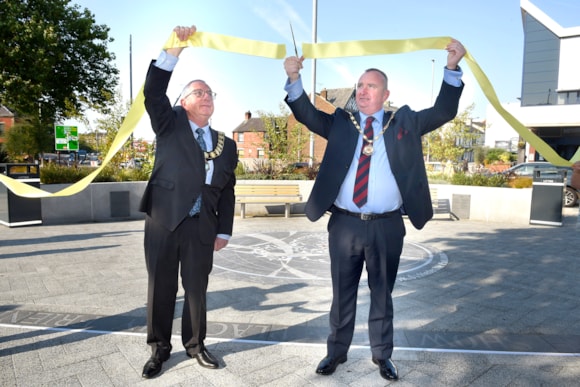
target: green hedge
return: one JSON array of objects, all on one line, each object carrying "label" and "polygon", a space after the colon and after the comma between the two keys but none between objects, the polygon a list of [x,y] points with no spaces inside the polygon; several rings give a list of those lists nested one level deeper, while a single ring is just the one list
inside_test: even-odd
[{"label": "green hedge", "polygon": [[493,187],[501,187],[506,186],[507,182],[506,176],[499,174],[494,175],[472,174],[470,175],[462,173],[456,173],[451,177],[450,182],[451,184],[456,185],[484,186]]},{"label": "green hedge", "polygon": [[[40,179],[42,184],[72,184],[77,182],[97,169],[93,167],[69,167],[50,163],[43,165],[40,169]],[[118,168],[108,165],[99,173],[93,181],[96,182],[111,182],[134,181],[147,181],[149,177],[149,171],[142,169],[124,169]]]},{"label": "green hedge", "polygon": [[[452,176],[448,177],[442,174],[429,174],[429,182],[432,184],[446,184],[480,186],[501,187],[521,187],[527,185],[519,184],[508,184],[507,178],[502,174],[490,175],[456,173]],[[40,168],[40,176],[42,184],[71,184],[77,182],[95,170],[97,168],[89,167],[72,167],[62,166],[55,164],[46,164]],[[135,169],[131,168],[128,169],[116,168],[108,164],[97,176],[93,181],[96,182],[148,181],[151,172],[150,168]],[[265,173],[247,173],[241,168],[236,168],[236,180],[273,180],[273,175]],[[309,176],[304,173],[281,173],[275,176],[275,180],[309,180]]]}]

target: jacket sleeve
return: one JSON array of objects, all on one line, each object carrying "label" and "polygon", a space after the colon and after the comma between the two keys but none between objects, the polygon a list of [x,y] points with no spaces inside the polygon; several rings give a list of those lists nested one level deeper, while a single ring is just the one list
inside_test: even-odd
[{"label": "jacket sleeve", "polygon": [[172,73],[154,66],[154,61],[150,64],[144,86],[144,102],[146,110],[150,118],[153,131],[158,137],[170,128],[174,127],[174,122],[175,118],[170,101],[166,94],[168,86]]},{"label": "jacket sleeve", "polygon": [[437,129],[457,116],[459,100],[464,86],[463,81],[460,87],[456,87],[448,84],[446,82],[442,82],[441,88],[433,107],[420,111],[416,116],[415,127],[420,128],[421,132],[421,135],[423,135]]},{"label": "jacket sleeve", "polygon": [[303,92],[301,96],[297,99],[295,101],[289,102],[287,96],[285,100],[297,120],[304,125],[311,131],[328,140],[329,130],[334,120],[334,116],[324,112],[320,111],[313,106],[305,92]]}]

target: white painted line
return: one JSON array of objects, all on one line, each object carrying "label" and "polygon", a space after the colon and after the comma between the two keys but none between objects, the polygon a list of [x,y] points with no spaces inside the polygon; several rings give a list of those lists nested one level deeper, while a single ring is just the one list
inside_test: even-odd
[{"label": "white painted line", "polygon": [[[518,356],[537,356],[560,357],[580,357],[580,353],[531,352],[509,351],[477,350],[455,349],[429,348],[394,347],[394,351],[408,351],[419,352],[442,353],[455,353],[476,354],[495,355]],[[109,331],[64,328],[54,327],[42,327],[0,323],[0,327],[6,328],[61,332],[68,332],[94,334],[100,335],[109,334],[123,336],[135,336],[146,337],[145,333]],[[326,343],[283,342],[275,341],[255,340],[219,338],[207,337],[205,341],[218,342],[227,342],[245,344],[257,344],[267,346],[275,345],[290,346],[317,347],[326,347]],[[364,349],[370,349],[370,346],[356,345],[351,345],[351,348]],[[176,339],[180,339],[180,335],[171,336]]]}]

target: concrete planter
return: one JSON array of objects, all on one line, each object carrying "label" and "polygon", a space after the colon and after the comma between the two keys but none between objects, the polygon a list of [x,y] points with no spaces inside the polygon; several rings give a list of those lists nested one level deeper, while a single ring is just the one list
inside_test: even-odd
[{"label": "concrete planter", "polygon": [[[145,218],[144,214],[137,210],[147,182],[115,182],[113,183],[92,183],[84,190],[73,196],[41,198],[43,224],[58,224],[113,221],[120,220],[136,220]],[[54,193],[66,188],[68,184],[52,184],[48,185],[41,185],[41,189]]]},{"label": "concrete planter", "polygon": [[532,189],[528,188],[519,189],[509,188],[466,186],[439,184],[433,184],[429,186],[437,189],[439,198],[446,198],[450,200],[452,212],[461,219],[467,219],[481,221],[489,221],[522,224],[529,224],[530,217]]},{"label": "concrete planter", "polygon": [[[430,187],[438,189],[438,198],[450,200],[452,212],[461,219],[467,219],[481,221],[489,221],[522,224],[529,224],[530,217],[532,188],[521,189],[451,185],[443,184],[431,184]],[[256,204],[252,205],[248,204],[245,208],[248,216],[262,216],[270,214],[283,214],[283,206],[273,206]],[[306,202],[315,181],[299,181],[287,181],[288,184],[298,184],[304,201]],[[286,181],[239,180],[236,184],[284,184]],[[303,205],[294,205],[291,211],[292,215],[303,213]]]},{"label": "concrete planter", "polygon": [[[78,194],[66,197],[41,198],[43,224],[57,224],[144,219],[144,214],[138,211],[138,206],[145,188],[146,182],[123,182],[119,183],[94,183]],[[449,199],[452,212],[460,219],[513,223],[520,224],[529,224],[530,217],[532,188],[521,189],[433,184],[430,187],[438,189],[438,199]],[[301,180],[295,181],[239,180],[236,184],[298,184],[304,201],[308,198],[314,182]],[[245,208],[248,216],[262,216],[283,213],[275,206],[256,204],[250,204]],[[42,190],[56,193],[68,185],[41,185]],[[292,214],[303,214],[304,204],[292,206]],[[239,215],[239,207],[235,211]]]}]

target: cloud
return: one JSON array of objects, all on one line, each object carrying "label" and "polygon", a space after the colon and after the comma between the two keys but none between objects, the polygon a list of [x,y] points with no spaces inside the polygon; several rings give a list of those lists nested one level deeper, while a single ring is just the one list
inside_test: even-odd
[{"label": "cloud", "polygon": [[292,36],[290,28],[290,22],[294,32],[296,40],[298,46],[310,32],[311,28],[300,16],[300,15],[290,3],[284,0],[276,0],[272,1],[266,1],[258,3],[252,2],[252,12],[266,23],[270,28],[276,32],[288,42],[292,43]]}]

